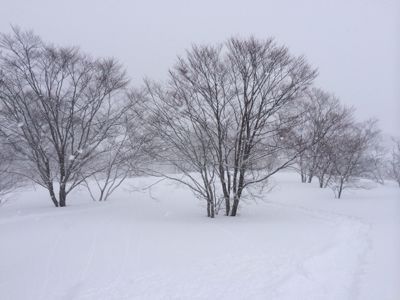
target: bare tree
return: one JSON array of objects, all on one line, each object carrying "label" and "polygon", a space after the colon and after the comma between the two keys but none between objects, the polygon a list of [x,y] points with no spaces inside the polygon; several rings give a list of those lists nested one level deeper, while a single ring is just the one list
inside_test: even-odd
[{"label": "bare tree", "polygon": [[328,156],[332,163],[332,167],[330,171],[330,178],[329,185],[335,193],[336,198],[340,198],[344,189],[349,188],[360,188],[365,186],[360,181],[361,178],[369,178],[374,171],[375,167],[371,162],[376,159],[373,156],[373,150],[379,136],[379,131],[376,127],[376,121],[370,120],[366,122],[352,124],[336,135],[330,142]]},{"label": "bare tree", "polygon": [[120,120],[117,131],[118,134],[110,136],[106,139],[98,150],[99,154],[96,159],[86,171],[93,175],[84,182],[93,200],[106,201],[110,196],[123,182],[127,177],[139,175],[143,173],[145,168],[148,163],[149,157],[147,154],[152,148],[152,138],[147,131],[146,133],[143,124],[146,120],[144,116],[143,106],[136,102],[141,99],[133,94],[130,96],[129,107],[125,113],[124,117]]},{"label": "bare tree", "polygon": [[352,110],[341,105],[338,99],[334,96],[319,89],[313,88],[304,94],[301,103],[301,109],[304,113],[300,116],[304,119],[303,124],[295,134],[296,143],[294,143],[300,150],[306,142],[307,145],[306,150],[300,154],[297,161],[302,182],[311,182],[315,175],[319,178],[320,187],[323,187],[326,175],[331,165],[326,153],[329,141],[336,133],[341,131],[348,123],[352,121]]},{"label": "bare tree", "polygon": [[[154,160],[155,168],[150,171],[152,175],[162,176],[180,182],[188,187],[200,198],[206,200],[207,206],[207,215],[214,218],[216,210],[217,200],[214,182],[216,178],[216,174],[213,161],[213,154],[211,150],[211,142],[203,129],[207,122],[206,120],[198,118],[198,110],[202,110],[199,106],[195,107],[192,105],[188,106],[175,101],[177,100],[171,96],[170,92],[165,90],[160,86],[153,83],[147,82],[147,91],[153,101],[148,103],[148,106],[152,112],[153,116],[149,123],[155,136],[155,147],[151,153]],[[163,163],[172,167],[180,173],[175,174],[166,168],[159,168]]]},{"label": "bare tree", "polygon": [[17,189],[24,185],[25,181],[21,176],[17,176],[16,174],[12,172],[13,169],[17,163],[13,152],[11,147],[9,147],[8,143],[0,134],[0,205],[6,201],[8,195]]},{"label": "bare tree", "polygon": [[108,137],[102,144],[101,148],[99,150],[98,148],[99,154],[90,166],[85,170],[93,176],[83,176],[84,180],[84,184],[88,191],[91,197],[95,201],[106,201],[110,196],[122,183],[130,174],[131,170],[127,161],[128,153],[130,153],[130,149],[128,147],[128,140],[127,127],[121,131],[121,135],[113,136]]},{"label": "bare tree", "polygon": [[224,44],[216,46],[194,46],[187,54],[186,58],[179,58],[176,65],[170,72],[170,78],[166,88],[156,84],[147,83],[147,94],[151,100],[149,108],[153,113],[153,121],[150,123],[165,149],[154,154],[160,161],[167,161],[178,169],[182,176],[166,175],[172,179],[177,180],[187,185],[200,197],[206,200],[208,216],[213,217],[223,202],[226,215],[236,216],[243,193],[253,186],[259,186],[267,182],[269,177],[295,161],[299,151],[286,152],[284,140],[289,139],[293,128],[298,122],[298,116],[293,104],[316,77],[316,71],[311,69],[303,57],[292,57],[287,48],[278,46],[272,40],[260,41],[253,38],[245,39],[232,38]]},{"label": "bare tree", "polygon": [[[55,206],[65,206],[68,193],[92,174],[84,171],[99,153],[98,149],[109,136],[115,134],[115,124],[124,112],[124,106],[118,103],[123,100],[124,89],[127,83],[126,77],[119,64],[114,59],[93,59],[83,54],[76,48],[63,48],[44,43],[39,37],[30,32],[23,32],[14,27],[11,35],[4,34],[0,35],[0,47],[2,51],[0,58],[0,130],[12,143],[15,153],[28,162],[24,169],[17,171],[22,175],[28,175],[33,180],[47,189]],[[55,185],[59,188],[57,198],[55,189]]]},{"label": "bare tree", "polygon": [[396,181],[399,185],[400,187],[400,139],[393,139],[393,143],[394,145],[392,150],[391,157],[388,164],[388,174],[390,178]]}]

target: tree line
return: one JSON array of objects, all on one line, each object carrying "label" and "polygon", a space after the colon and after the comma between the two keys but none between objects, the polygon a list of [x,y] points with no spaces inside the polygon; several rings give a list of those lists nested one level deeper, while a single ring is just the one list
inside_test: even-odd
[{"label": "tree line", "polygon": [[400,142],[396,142],[391,157],[387,158],[380,142],[381,136],[375,120],[359,122],[354,118],[354,109],[345,106],[333,95],[313,86],[318,71],[311,66],[303,56],[297,57],[291,54],[288,48],[277,44],[272,38],[267,40],[232,38],[218,45],[195,45],[176,61],[164,82],[145,80],[141,87],[132,87],[122,65],[114,59],[93,58],[75,47],[60,47],[45,42],[32,32],[13,28],[11,34],[0,34],[0,194],[5,194],[30,180],[48,190],[51,201],[57,207],[66,206],[68,194],[77,186],[85,186],[93,200],[105,201],[126,178],[143,174],[161,177],[176,181],[190,188],[198,198],[205,202],[208,216],[213,217],[221,211],[228,216],[236,216],[242,199],[259,195],[268,184],[269,177],[286,168],[296,168],[302,182],[311,182],[315,177],[321,188],[330,187],[339,199],[346,188],[362,187],[363,177],[381,182],[385,178],[394,178],[399,184]]}]

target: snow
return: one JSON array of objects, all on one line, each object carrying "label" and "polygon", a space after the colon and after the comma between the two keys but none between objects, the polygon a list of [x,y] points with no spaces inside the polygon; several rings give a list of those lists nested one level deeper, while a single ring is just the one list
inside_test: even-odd
[{"label": "snow", "polygon": [[65,208],[53,208],[45,191],[37,187],[18,193],[0,208],[0,299],[336,299],[400,299],[400,190],[392,181],[369,190],[345,191],[342,199],[334,199],[332,191],[318,188],[315,184],[301,184],[297,174],[281,173],[274,177],[274,187],[271,193],[266,194],[263,201],[246,201],[242,207],[240,216],[234,218],[219,216],[215,219],[205,218],[205,207],[185,188],[164,180],[147,191],[139,188],[151,185],[157,179],[147,178],[131,179],[105,203],[91,202],[83,190],[71,194],[69,206]]}]

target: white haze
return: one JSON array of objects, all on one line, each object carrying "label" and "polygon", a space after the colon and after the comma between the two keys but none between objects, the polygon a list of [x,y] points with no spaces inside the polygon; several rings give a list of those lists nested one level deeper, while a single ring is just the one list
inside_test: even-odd
[{"label": "white haze", "polygon": [[359,119],[374,117],[380,119],[380,126],[386,134],[399,135],[400,117],[400,0],[357,0],[315,1],[311,0],[293,1],[234,1],[230,0],[216,1],[209,0],[197,1],[54,1],[2,0],[0,12],[0,32],[8,32],[11,24],[20,26],[25,29],[32,29],[46,40],[62,45],[78,45],[85,51],[95,55],[116,57],[126,66],[133,83],[139,84],[144,76],[163,80],[178,54],[182,54],[193,43],[214,43],[222,41],[233,35],[245,36],[254,35],[260,38],[274,36],[278,42],[287,45],[293,53],[306,55],[309,61],[320,70],[316,85],[336,94],[345,104],[356,106]]}]

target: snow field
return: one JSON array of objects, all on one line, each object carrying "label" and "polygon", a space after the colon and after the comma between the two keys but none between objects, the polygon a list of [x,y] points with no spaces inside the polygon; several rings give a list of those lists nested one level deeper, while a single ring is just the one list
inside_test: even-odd
[{"label": "snow field", "polygon": [[400,261],[399,217],[400,213],[399,194],[395,186],[390,184],[367,191],[350,191],[340,200],[334,199],[331,191],[318,189],[315,185],[300,184],[296,174],[282,173],[274,177],[275,187],[262,201],[244,203],[239,218],[220,216],[213,220],[205,217],[204,206],[187,189],[164,180],[149,191],[139,191],[137,187],[149,185],[156,180],[149,178],[131,179],[105,203],[93,203],[82,190],[71,195],[70,206],[60,209],[53,208],[45,191],[38,189],[21,192],[0,208],[0,299],[340,299],[398,299],[400,292],[396,282],[400,275],[396,264]]}]

